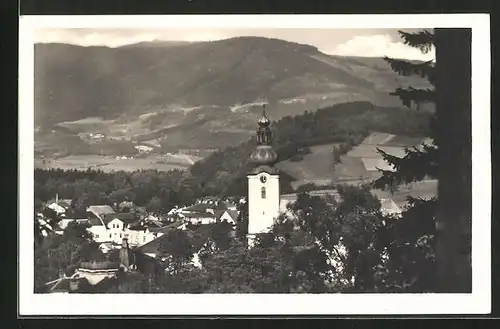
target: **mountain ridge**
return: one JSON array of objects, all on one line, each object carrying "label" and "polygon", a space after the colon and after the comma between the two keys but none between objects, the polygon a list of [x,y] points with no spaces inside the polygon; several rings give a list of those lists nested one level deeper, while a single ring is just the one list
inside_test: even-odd
[{"label": "mountain ridge", "polygon": [[[162,127],[179,126],[187,129],[165,137],[172,140],[205,138],[216,132],[253,131],[260,110],[254,103],[266,96],[273,120],[345,102],[366,101],[382,106],[401,107],[401,102],[388,92],[405,85],[426,86],[426,81],[417,77],[400,77],[381,59],[325,55],[314,46],[261,37],[237,37],[217,41],[180,43],[146,42],[117,47],[87,46],[55,43],[35,44],[35,126],[51,127],[66,121],[76,133],[90,131],[87,126],[70,123],[90,117],[100,117],[108,123],[100,126],[109,134],[120,134],[127,138],[151,132]],[[234,134],[236,140],[241,141],[248,133]],[[148,120],[141,119],[145,114],[151,115]],[[233,145],[221,143],[218,147]]]}]

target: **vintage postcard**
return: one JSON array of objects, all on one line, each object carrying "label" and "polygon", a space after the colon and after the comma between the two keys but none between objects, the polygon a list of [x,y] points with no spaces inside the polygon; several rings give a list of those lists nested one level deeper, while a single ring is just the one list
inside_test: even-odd
[{"label": "vintage postcard", "polygon": [[19,134],[20,170],[18,234],[19,316],[46,315],[228,315],[489,314],[491,307],[491,261],[490,54],[489,15],[478,14],[431,15],[286,15],[108,16],[20,16],[19,53]]}]

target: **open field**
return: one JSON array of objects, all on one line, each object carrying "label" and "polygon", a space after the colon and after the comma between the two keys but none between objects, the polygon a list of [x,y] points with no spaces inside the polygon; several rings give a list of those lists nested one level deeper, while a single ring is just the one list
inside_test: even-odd
[{"label": "open field", "polygon": [[197,158],[189,155],[166,155],[150,156],[142,158],[129,158],[125,159],[107,156],[89,155],[81,156],[70,156],[54,159],[35,159],[35,168],[44,168],[42,169],[59,168],[65,170],[85,170],[89,168],[102,170],[106,172],[117,171],[124,171],[147,170],[152,169],[162,171],[168,171],[174,169],[184,170],[188,169]]},{"label": "open field", "polygon": [[398,206],[400,206],[406,203],[406,198],[410,196],[415,198],[419,198],[428,199],[437,195],[438,180],[425,180],[424,181],[416,182],[411,184],[405,185],[400,186],[397,191],[392,194],[388,191],[376,190],[371,191],[380,198],[392,198]]},{"label": "open field", "polygon": [[331,183],[333,177],[334,179],[332,162],[333,160],[332,150],[335,143],[326,144],[310,147],[311,153],[304,156],[303,160],[299,162],[295,162],[288,160],[276,164],[279,169],[284,171],[296,179],[297,181],[292,184],[293,187],[309,183],[313,183],[317,185],[323,185]]},{"label": "open field", "polygon": [[[437,180],[424,180],[424,181],[413,183],[405,186],[401,186],[398,190],[391,194],[389,191],[377,190],[371,190],[372,194],[373,194],[383,201],[392,200],[400,209],[404,208],[407,203],[407,197],[427,199],[437,196],[437,187],[438,183]],[[338,195],[337,191],[333,189],[325,189],[323,190],[318,190],[307,192],[312,196]],[[281,195],[282,201],[287,201],[284,203],[294,202],[296,199],[296,194]],[[357,182],[352,181],[345,184],[350,184],[357,185]]]},{"label": "open field", "polygon": [[407,147],[410,147],[421,144],[424,140],[424,138],[413,137],[401,136],[396,136],[383,144],[386,146]]},{"label": "open field", "polygon": [[[376,149],[380,149],[389,154],[402,158],[405,154],[405,147],[411,147],[420,143],[425,139],[423,137],[419,138],[402,136],[398,136],[386,133],[374,132],[367,137],[363,142],[341,157],[341,162],[333,167],[332,148],[334,144],[328,144],[311,147],[311,154],[306,155],[300,162],[294,162],[287,160],[279,163],[277,167],[296,179],[291,185],[295,189],[304,184],[312,183],[318,186],[324,186],[332,183],[351,183],[356,184],[362,182],[372,181],[381,175],[378,169],[389,170],[393,169],[382,158]],[[426,188],[423,192],[427,193]]]}]

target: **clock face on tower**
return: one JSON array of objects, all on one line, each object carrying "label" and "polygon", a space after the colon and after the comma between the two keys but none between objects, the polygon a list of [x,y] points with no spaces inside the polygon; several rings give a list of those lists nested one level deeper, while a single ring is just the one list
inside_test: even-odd
[{"label": "clock face on tower", "polygon": [[261,176],[260,181],[263,183],[267,182],[265,181],[267,180],[265,176]]}]

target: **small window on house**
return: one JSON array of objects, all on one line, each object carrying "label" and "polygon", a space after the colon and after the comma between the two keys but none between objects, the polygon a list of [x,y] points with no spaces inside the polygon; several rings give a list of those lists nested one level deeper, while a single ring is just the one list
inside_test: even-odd
[{"label": "small window on house", "polygon": [[99,237],[98,233],[97,235],[96,233],[95,238],[98,239]]},{"label": "small window on house", "polygon": [[122,234],[120,232],[119,237],[122,238]]},{"label": "small window on house", "polygon": [[112,234],[110,233],[109,237],[112,238]]},{"label": "small window on house", "polygon": [[147,241],[146,240],[146,236],[143,237],[143,242]]},{"label": "small window on house", "polygon": [[266,198],[266,191],[265,187],[262,187],[261,190],[261,198],[264,199]]}]

